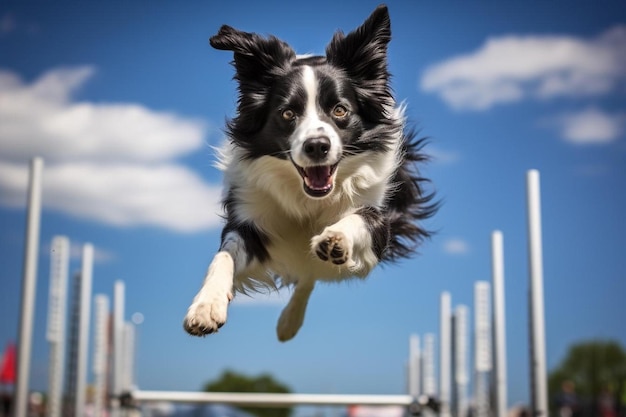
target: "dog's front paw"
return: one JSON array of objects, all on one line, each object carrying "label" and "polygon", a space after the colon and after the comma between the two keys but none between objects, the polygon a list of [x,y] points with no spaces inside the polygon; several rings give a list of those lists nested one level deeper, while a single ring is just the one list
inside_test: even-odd
[{"label": "dog's front paw", "polygon": [[352,243],[344,233],[326,229],[321,235],[315,236],[312,240],[312,247],[316,255],[323,261],[329,261],[337,265],[346,265],[349,267],[354,263],[352,260]]},{"label": "dog's front paw", "polygon": [[196,300],[189,308],[183,324],[184,328],[190,335],[197,336],[204,336],[218,331],[224,324],[227,318],[227,310],[228,304],[232,296],[227,295],[220,297],[214,297],[208,300]]}]

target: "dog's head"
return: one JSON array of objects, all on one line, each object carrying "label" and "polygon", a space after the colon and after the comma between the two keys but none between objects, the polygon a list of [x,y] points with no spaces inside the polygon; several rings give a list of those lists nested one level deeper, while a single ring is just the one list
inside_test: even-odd
[{"label": "dog's head", "polygon": [[215,49],[234,51],[235,78],[239,84],[238,115],[227,124],[231,140],[245,151],[246,157],[253,158],[268,156],[290,161],[302,178],[304,191],[311,197],[322,198],[330,194],[333,190],[337,168],[343,159],[365,152],[386,150],[391,139],[381,133],[381,126],[387,126],[386,131],[394,130],[394,121],[391,115],[394,103],[390,88],[387,67],[387,45],[391,37],[389,16],[386,6],[379,6],[360,27],[346,35],[340,32],[336,33],[327,47],[325,56],[298,56],[289,45],[279,39],[240,31],[225,25],[209,41]]}]

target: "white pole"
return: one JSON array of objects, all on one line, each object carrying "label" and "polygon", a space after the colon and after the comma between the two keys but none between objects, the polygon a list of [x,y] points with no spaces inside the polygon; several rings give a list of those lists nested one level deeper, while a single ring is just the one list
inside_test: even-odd
[{"label": "white pole", "polygon": [[420,381],[420,341],[419,336],[415,334],[411,334],[409,342],[409,351],[408,374],[408,394],[415,397],[419,396],[421,392]]},{"label": "white pole", "polygon": [[93,369],[95,390],[94,407],[94,417],[100,417],[104,415],[104,403],[106,395],[106,385],[108,333],[109,303],[109,298],[105,295],[99,294],[94,297],[94,320],[95,324],[94,333]]},{"label": "white pole", "polygon": [[48,410],[48,417],[60,417],[62,409],[63,380],[64,368],[67,287],[69,270],[69,239],[64,236],[55,236],[52,241],[51,254],[50,277],[48,317],[47,339],[50,345],[49,362],[49,381],[47,406]]},{"label": "white pole", "polygon": [[114,350],[113,373],[113,395],[116,396],[122,393],[123,375],[123,354],[124,318],[125,296],[125,283],[119,280],[114,283],[114,306],[113,329],[113,346]]},{"label": "white pole", "polygon": [[487,377],[492,368],[491,339],[490,310],[490,283],[482,280],[475,283],[474,290],[475,314],[474,312],[475,328],[474,332],[475,350],[475,381],[474,385],[475,395],[475,403],[476,411],[474,415],[478,417],[487,417],[490,411],[489,402],[489,393]]},{"label": "white pole", "polygon": [[440,302],[440,358],[439,381],[440,382],[439,397],[441,403],[440,408],[440,417],[450,417],[450,406],[451,394],[450,390],[451,374],[451,298],[449,292],[442,292]]},{"label": "white pole", "polygon": [[88,356],[88,349],[90,329],[90,316],[91,304],[92,282],[93,256],[93,246],[88,243],[83,245],[82,251],[81,272],[81,283],[80,306],[78,343],[76,379],[75,416],[80,417],[85,416],[85,401],[87,384]]},{"label": "white pole", "polygon": [[123,346],[125,293],[125,285],[123,281],[117,280],[114,284],[113,317],[113,367],[112,386],[111,417],[118,417],[120,414],[120,407],[119,396],[122,392],[123,376]]},{"label": "white pole", "polygon": [[454,333],[455,345],[455,372],[456,394],[456,417],[464,417],[467,413],[467,388],[469,383],[468,366],[468,308],[464,305],[458,305],[455,310],[455,324]]},{"label": "white pole", "polygon": [[29,381],[32,341],[33,321],[35,301],[41,212],[41,182],[43,166],[43,158],[34,158],[31,162],[30,168],[27,221],[26,230],[25,253],[23,271],[22,292],[19,335],[18,339],[17,366],[17,378],[15,388],[14,417],[26,417],[29,391]]},{"label": "white pole", "polygon": [[295,405],[369,405],[375,406],[388,405],[409,406],[415,401],[411,395],[374,395],[352,394],[306,394],[290,393],[286,394],[272,393],[244,393],[192,392],[162,391],[135,391],[131,393],[133,399],[140,402],[163,402],[204,403],[220,403],[234,405],[246,405],[284,407]]},{"label": "white pole", "polygon": [[540,186],[539,171],[530,169],[527,173],[527,199],[528,221],[530,292],[529,296],[530,306],[531,342],[531,411],[533,416],[547,416],[548,411],[547,398],[545,336],[544,309],[542,248]]},{"label": "white pole", "polygon": [[437,395],[435,368],[435,335],[431,333],[426,333],[424,337],[423,362],[422,366],[423,370],[423,393],[429,397]]},{"label": "white pole", "polygon": [[492,233],[492,273],[493,295],[493,323],[494,345],[494,366],[495,400],[495,410],[496,416],[507,416],[507,378],[506,355],[506,326],[505,305],[504,274],[503,233],[497,230]]},{"label": "white pole", "polygon": [[474,287],[474,294],[475,310],[474,314],[475,334],[475,367],[478,372],[489,372],[492,368],[491,346],[490,303],[490,284],[485,281],[476,281]]},{"label": "white pole", "polygon": [[135,328],[133,324],[129,322],[125,322],[123,328],[123,364],[122,385],[122,389],[124,392],[134,390],[134,363],[135,341]]}]

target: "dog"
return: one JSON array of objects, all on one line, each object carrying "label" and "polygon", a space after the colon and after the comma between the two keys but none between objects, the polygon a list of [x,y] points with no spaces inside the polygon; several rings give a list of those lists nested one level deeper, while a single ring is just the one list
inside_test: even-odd
[{"label": "dog", "polygon": [[294,337],[302,325],[308,301],[317,281],[340,281],[355,277],[364,278],[380,263],[411,256],[419,244],[431,234],[420,224],[437,210],[432,200],[434,193],[424,191],[425,178],[421,177],[417,165],[428,158],[422,151],[425,140],[416,140],[406,127],[405,106],[397,104],[391,91],[386,50],[391,37],[389,10],[382,4],[355,30],[347,34],[336,32],[327,47],[325,56],[297,55],[288,44],[272,36],[267,37],[241,31],[225,25],[209,41],[213,48],[234,52],[235,79],[238,83],[237,115],[227,122],[228,143],[220,149],[217,166],[223,171],[225,182],[224,198],[225,220],[220,247],[209,266],[201,288],[189,308],[183,324],[189,335],[202,336],[215,332],[226,322],[228,304],[236,294],[287,285],[293,287],[291,297],[281,314],[277,326],[277,337],[282,342]]}]

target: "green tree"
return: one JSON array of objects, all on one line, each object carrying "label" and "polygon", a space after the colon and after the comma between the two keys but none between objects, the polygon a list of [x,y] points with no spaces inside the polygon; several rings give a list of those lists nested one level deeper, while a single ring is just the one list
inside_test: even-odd
[{"label": "green tree", "polygon": [[566,356],[559,366],[550,373],[548,384],[550,398],[554,399],[560,391],[563,382],[570,381],[574,383],[577,396],[593,410],[597,405],[596,401],[603,391],[608,389],[612,394],[616,403],[623,405],[623,400],[626,393],[626,352],[620,344],[614,341],[599,341],[595,340],[578,343],[570,347]]},{"label": "green tree", "polygon": [[[204,391],[211,392],[229,392],[252,393],[291,393],[289,387],[277,381],[270,374],[264,374],[254,377],[249,376],[238,373],[231,370],[225,370],[220,377],[205,384]],[[291,413],[291,408],[244,407],[239,408],[258,417],[289,417]]]}]

